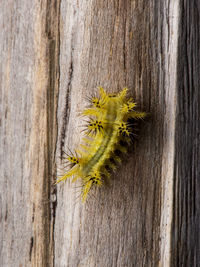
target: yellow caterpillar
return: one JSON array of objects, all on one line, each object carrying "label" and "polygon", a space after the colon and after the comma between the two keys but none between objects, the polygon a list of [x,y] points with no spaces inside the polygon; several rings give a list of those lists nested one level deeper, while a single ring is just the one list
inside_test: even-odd
[{"label": "yellow caterpillar", "polygon": [[82,141],[80,147],[75,154],[67,155],[66,159],[70,164],[72,168],[62,175],[56,183],[65,180],[70,177],[73,177],[73,183],[78,178],[82,178],[82,201],[85,201],[89,192],[93,186],[101,186],[105,180],[110,176],[110,170],[115,168],[117,162],[120,162],[120,155],[126,151],[125,144],[129,143],[132,132],[132,127],[129,122],[131,118],[134,119],[139,119],[144,118],[146,114],[143,112],[134,111],[136,105],[131,98],[127,98],[127,88],[125,88],[117,94],[107,94],[101,86],[99,90],[100,98],[92,97],[90,100],[93,106],[83,111],[83,115],[90,117],[86,129],[86,134]]}]

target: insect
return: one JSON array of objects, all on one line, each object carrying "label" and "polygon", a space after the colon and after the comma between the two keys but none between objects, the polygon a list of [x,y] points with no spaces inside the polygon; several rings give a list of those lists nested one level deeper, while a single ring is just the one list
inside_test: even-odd
[{"label": "insect", "polygon": [[101,87],[99,87],[99,97],[90,97],[91,106],[83,111],[83,115],[88,117],[84,138],[82,139],[82,143],[74,153],[66,154],[65,160],[69,162],[70,169],[61,175],[56,183],[63,181],[73,176],[73,182],[80,178],[82,182],[82,189],[81,194],[83,203],[85,201],[90,191],[94,187],[98,187],[102,186],[106,179],[110,177],[112,171],[121,160],[121,155],[127,150],[126,146],[130,143],[133,133],[133,125],[130,123],[131,119],[141,119],[146,116],[146,112],[140,112],[135,110],[136,104],[133,99],[127,97],[128,88],[125,88],[116,94],[109,94]]}]

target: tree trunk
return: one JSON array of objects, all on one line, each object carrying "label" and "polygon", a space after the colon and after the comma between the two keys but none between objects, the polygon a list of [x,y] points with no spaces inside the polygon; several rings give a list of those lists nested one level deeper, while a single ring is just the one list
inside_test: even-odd
[{"label": "tree trunk", "polygon": [[[163,266],[200,266],[200,199],[199,195],[200,121],[199,97],[200,69],[199,61],[200,55],[200,2],[196,0],[164,0],[160,1],[130,0],[62,0],[32,0],[10,0],[0,2],[0,49],[1,53],[0,76],[0,106],[1,110],[0,127],[0,164],[1,168],[0,205],[0,256],[0,266],[45,266],[70,267]],[[96,93],[98,86],[103,86],[107,92],[117,92],[124,87],[128,87],[140,110],[146,111],[149,115],[142,124],[138,137],[126,158],[111,177],[111,185],[102,187],[94,192],[85,204],[80,203],[80,182],[73,183],[69,180],[54,186],[55,181],[63,150],[74,149],[80,143],[83,120],[79,113],[88,105],[86,97]]]}]

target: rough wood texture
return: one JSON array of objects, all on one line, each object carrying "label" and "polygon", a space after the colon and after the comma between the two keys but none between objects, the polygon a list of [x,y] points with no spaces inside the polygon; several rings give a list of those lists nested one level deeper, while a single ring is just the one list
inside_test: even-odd
[{"label": "rough wood texture", "polygon": [[[199,79],[200,75],[199,24],[200,5],[198,0],[161,0],[140,1],[126,0],[63,0],[23,1],[10,0],[0,2],[0,49],[1,53],[0,76],[0,180],[0,224],[0,266],[56,266],[60,267],[127,266],[197,266],[200,261],[199,248],[200,203],[199,194],[199,115]],[[55,187],[51,185],[55,179],[55,163],[59,164],[59,158],[62,154],[62,149],[75,148],[81,139],[80,128],[82,121],[78,114],[87,104],[85,97],[96,91],[99,84],[112,92],[127,86],[141,108],[151,114],[141,128],[139,139],[133,147],[133,152],[113,176],[111,185],[96,191],[86,204],[82,205],[78,197],[80,193],[79,183],[73,184],[69,181]]]},{"label": "rough wood texture", "polygon": [[176,135],[175,148],[174,175],[174,202],[173,213],[172,236],[172,249],[171,266],[199,266],[200,264],[200,186],[200,97],[200,19],[200,1],[182,1],[180,6],[181,14],[179,25],[178,59],[177,80],[177,103],[176,122],[175,137]]},{"label": "rough wood texture", "polygon": [[59,1],[12,1],[1,1],[0,6],[1,31],[0,35],[1,67],[1,126],[0,130],[1,140],[0,158],[1,170],[1,195],[0,199],[1,217],[1,246],[0,266],[53,266],[53,252],[54,204],[51,200],[53,196],[51,189],[56,138],[56,118],[58,83],[58,35]]}]

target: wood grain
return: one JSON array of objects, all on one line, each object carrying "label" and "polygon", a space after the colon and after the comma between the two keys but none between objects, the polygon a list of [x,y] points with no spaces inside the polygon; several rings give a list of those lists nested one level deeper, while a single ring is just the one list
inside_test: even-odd
[{"label": "wood grain", "polygon": [[172,236],[172,241],[171,248],[172,252],[171,263],[172,266],[199,266],[200,262],[200,199],[199,195],[200,185],[200,119],[200,90],[200,66],[199,62],[200,54],[200,1],[182,1],[180,6],[181,10],[181,15],[179,27],[178,59],[177,78],[177,102],[176,125],[175,134],[176,132],[174,170],[174,200],[173,213]]},{"label": "wood grain", "polygon": [[[200,261],[199,248],[200,203],[199,198],[199,134],[200,130],[199,115],[199,79],[200,75],[199,24],[200,5],[198,0],[165,0],[161,1],[129,0],[43,0],[29,1],[9,0],[0,2],[0,61],[0,182],[0,266],[34,266],[83,267],[182,266],[198,266]],[[97,86],[103,86],[108,92],[116,92],[127,86],[138,104],[138,108],[147,112],[149,117],[142,123],[138,137],[122,164],[112,176],[110,185],[95,191],[84,206],[80,200],[80,183],[68,182],[52,186],[56,176],[56,164],[59,168],[63,150],[76,148],[80,141],[83,121],[79,114],[88,103],[86,97],[97,92]]]},{"label": "wood grain", "polygon": [[51,200],[53,195],[51,191],[56,135],[56,115],[59,71],[58,70],[58,36],[59,1],[8,1],[0,3],[1,21],[1,57],[1,151],[1,220],[1,249],[0,266],[53,266],[53,238],[54,204]]},{"label": "wood grain", "polygon": [[[159,4],[155,1],[148,2],[142,1],[84,1],[80,2],[69,1],[61,3],[61,20],[63,25],[61,32],[60,85],[58,111],[58,155],[61,155],[61,149],[69,147],[73,149],[80,140],[80,129],[81,119],[78,115],[87,103],[83,97],[97,91],[97,86],[101,85],[111,92],[119,90],[125,86],[129,87],[132,94],[143,109],[150,114],[140,134],[140,138],[133,148],[133,152],[117,173],[113,174],[111,187],[99,189],[84,207],[77,198],[80,193],[79,184],[73,185],[68,181],[62,185],[58,185],[58,202],[55,229],[55,250],[56,266],[159,266],[168,266],[170,257],[170,226],[172,217],[174,134],[176,79],[177,39],[178,4],[171,4],[167,1]],[[161,241],[161,228],[163,232]]]}]

